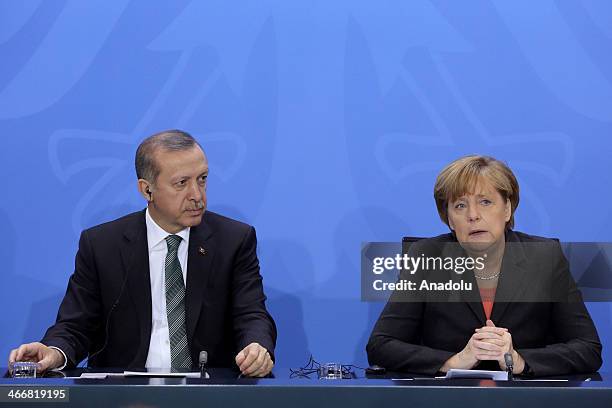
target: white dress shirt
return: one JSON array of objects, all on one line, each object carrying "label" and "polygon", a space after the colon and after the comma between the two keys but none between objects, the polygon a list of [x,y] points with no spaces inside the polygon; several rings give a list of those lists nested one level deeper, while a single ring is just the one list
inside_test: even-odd
[{"label": "white dress shirt", "polygon": [[[147,207],[146,214],[146,221],[150,276],[152,307],[152,328],[149,349],[145,367],[150,368],[171,368],[171,357],[165,293],[165,260],[168,250],[165,238],[171,234],[162,229],[151,217]],[[182,238],[178,250],[178,257],[183,276],[183,280],[186,286],[187,263],[190,228],[186,228],[175,234]],[[63,365],[53,370],[63,370],[67,364],[66,354],[59,347],[51,346],[49,347],[57,350],[63,355]]]},{"label": "white dress shirt", "polygon": [[[150,368],[171,368],[170,342],[167,316],[165,286],[165,261],[168,250],[165,238],[170,234],[161,228],[153,219],[147,208],[146,213],[147,241],[148,245],[152,307],[152,328],[149,349],[145,367]],[[178,250],[178,257],[181,267],[184,281],[186,286],[187,263],[190,229],[186,228],[175,234],[182,238]]]}]

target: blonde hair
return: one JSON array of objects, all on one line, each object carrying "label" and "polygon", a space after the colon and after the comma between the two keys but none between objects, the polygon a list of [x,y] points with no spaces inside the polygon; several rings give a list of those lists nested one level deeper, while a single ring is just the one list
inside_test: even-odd
[{"label": "blonde hair", "polygon": [[509,200],[511,204],[511,215],[509,220],[506,224],[506,229],[512,229],[514,225],[514,213],[519,203],[519,186],[514,174],[506,164],[492,157],[475,155],[469,155],[456,160],[445,167],[438,176],[434,188],[434,197],[440,218],[448,226],[448,204],[468,193],[473,193],[478,181],[484,178],[492,184],[505,201]]}]

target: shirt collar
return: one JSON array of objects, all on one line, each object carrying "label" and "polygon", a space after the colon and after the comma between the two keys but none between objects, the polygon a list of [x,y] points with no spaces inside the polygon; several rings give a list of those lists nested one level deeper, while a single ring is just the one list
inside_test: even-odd
[{"label": "shirt collar", "polygon": [[162,243],[162,241],[165,246],[165,238],[170,235],[176,235],[180,236],[187,245],[189,244],[190,226],[174,234],[171,234],[166,231],[157,224],[150,215],[148,207],[146,210],[146,220],[147,234],[148,250],[150,251]]}]

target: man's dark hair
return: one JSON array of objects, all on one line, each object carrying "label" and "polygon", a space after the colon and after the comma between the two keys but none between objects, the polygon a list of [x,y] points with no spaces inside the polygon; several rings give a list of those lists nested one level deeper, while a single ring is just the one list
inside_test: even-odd
[{"label": "man's dark hair", "polygon": [[188,150],[197,145],[201,147],[197,141],[188,133],[181,130],[173,129],[160,132],[148,137],[141,143],[137,149],[135,159],[135,168],[138,179],[144,179],[154,184],[160,172],[160,169],[156,162],[154,157],[155,153],[159,148],[168,151],[179,151]]}]

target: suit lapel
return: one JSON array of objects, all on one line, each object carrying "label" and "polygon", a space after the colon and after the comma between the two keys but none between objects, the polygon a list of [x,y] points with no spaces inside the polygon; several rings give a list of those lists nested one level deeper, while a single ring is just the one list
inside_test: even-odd
[{"label": "suit lapel", "polygon": [[[457,301],[461,301],[465,303],[473,313],[479,322],[481,322],[484,326],[485,318],[484,309],[480,300],[480,296],[477,284],[473,272],[469,270],[460,275],[451,272],[452,280],[459,282],[463,281],[466,284],[471,283],[472,290],[467,292],[468,293],[462,291],[457,294]],[[468,256],[464,249],[460,245],[457,241],[447,244],[443,256],[445,257],[449,256],[454,259]],[[455,301],[454,299],[450,301]]]},{"label": "suit lapel", "polygon": [[140,338],[141,342],[138,355],[134,359],[136,365],[140,366],[144,366],[149,347],[152,325],[152,308],[149,263],[145,216],[144,211],[134,218],[134,224],[124,232],[125,245],[121,247],[121,256],[127,277],[127,287],[130,299],[132,299],[138,315],[140,330]]},{"label": "suit lapel", "polygon": [[477,283],[475,279],[473,271],[469,271],[464,274],[463,280],[467,283],[471,283],[472,289],[468,294],[464,294],[463,297],[465,299],[466,303],[475,315],[480,323],[484,326],[486,318],[483,305],[480,299],[480,295]]},{"label": "suit lapel", "polygon": [[215,253],[215,249],[211,237],[212,231],[206,221],[206,213],[200,225],[191,228],[189,240],[186,293],[186,322],[188,338],[190,342],[193,338],[198,320],[203,306],[205,288],[209,285],[212,273],[212,264]]},{"label": "suit lapel", "polygon": [[515,301],[522,292],[527,281],[525,278],[527,273],[526,266],[526,257],[524,249],[516,234],[512,231],[507,232],[506,246],[502,262],[501,270],[492,311],[491,318],[495,325],[503,327],[501,320],[509,305],[513,301]]}]

